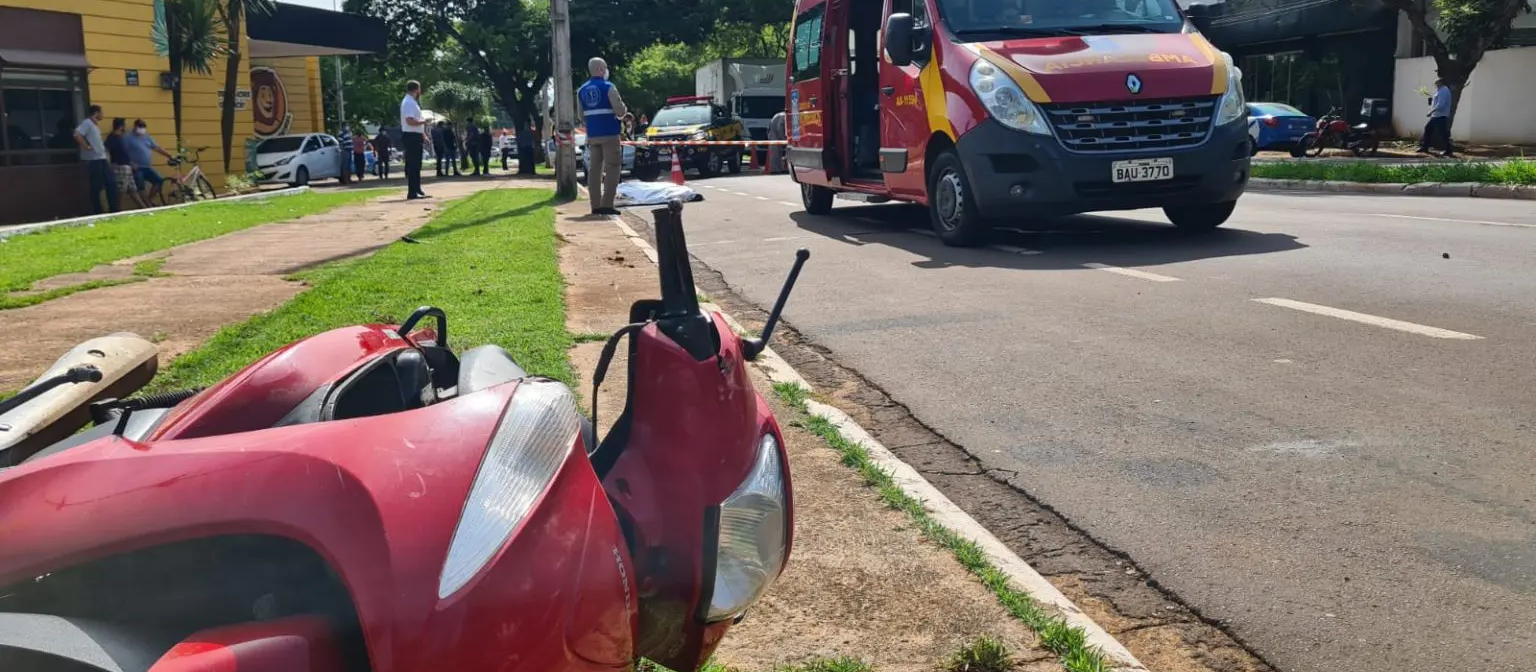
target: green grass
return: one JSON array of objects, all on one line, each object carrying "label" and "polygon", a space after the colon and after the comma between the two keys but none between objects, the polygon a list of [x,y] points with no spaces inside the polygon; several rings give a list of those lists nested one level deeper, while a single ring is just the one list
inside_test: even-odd
[{"label": "green grass", "polygon": [[818,659],[798,665],[780,667],[775,672],[873,672],[873,667],[860,660],[844,656],[839,656],[834,658]]},{"label": "green grass", "polygon": [[1252,176],[1258,178],[1376,183],[1476,183],[1522,185],[1536,185],[1536,161],[1514,159],[1503,163],[1472,162],[1434,163],[1395,166],[1361,161],[1339,162],[1309,162],[1304,160],[1252,165]]},{"label": "green grass", "polygon": [[379,195],[383,189],[329,193],[312,193],[224,203],[218,201],[150,214],[125,216],[103,220],[87,226],[62,227],[0,240],[0,294],[25,290],[38,280],[63,274],[88,271],[95,266],[230,233],[253,226],[310,215]]},{"label": "green grass", "polygon": [[527,371],[571,383],[575,380],[567,355],[573,339],[565,328],[564,284],[556,258],[553,199],[548,189],[489,190],[451,204],[411,237],[431,245],[397,242],[364,259],[328,265],[300,274],[312,287],[276,310],[223,329],[203,346],[176,359],[154,381],[149,392],[209,385],[289,342],[336,327],[371,322],[398,323],[419,306],[433,305],[445,310],[449,318],[451,345],[458,349],[492,343],[505,347]]},{"label": "green grass", "polygon": [[873,461],[864,447],[844,437],[830,421],[810,414],[806,403],[811,392],[794,383],[775,383],[774,388],[777,395],[803,415],[794,423],[820,437],[840,455],[843,464],[856,470],[887,506],[903,512],[928,539],[951,552],[963,567],[979,578],[1010,614],[1021,621],[1035,633],[1041,645],[1056,654],[1068,672],[1106,672],[1109,668],[1100,651],[1087,645],[1085,632],[1051,613],[1026,594],[1011,587],[1007,575],[990,563],[979,545],[935,521],[920,501],[910,496],[895,483],[890,475]]},{"label": "green grass", "polygon": [[1005,672],[1013,668],[1014,660],[1006,646],[1000,639],[990,636],[983,636],[972,640],[950,656],[943,669],[949,672]]}]

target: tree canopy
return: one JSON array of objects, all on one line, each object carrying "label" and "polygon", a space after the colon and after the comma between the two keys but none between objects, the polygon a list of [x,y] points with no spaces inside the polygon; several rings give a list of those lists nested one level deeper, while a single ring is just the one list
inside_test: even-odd
[{"label": "tree canopy", "polygon": [[1527,0],[1434,0],[1427,6],[1419,0],[1382,0],[1386,6],[1396,9],[1407,17],[1417,37],[1423,40],[1430,55],[1435,59],[1437,75],[1451,87],[1453,95],[1452,118],[1463,90],[1476,66],[1486,52],[1505,46],[1511,32],[1513,19],[1532,10]]}]

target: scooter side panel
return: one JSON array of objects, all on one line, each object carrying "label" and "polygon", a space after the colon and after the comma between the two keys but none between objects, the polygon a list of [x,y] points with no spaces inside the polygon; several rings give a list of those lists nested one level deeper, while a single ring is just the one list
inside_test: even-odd
[{"label": "scooter side panel", "polygon": [[147,672],[343,672],[346,668],[341,650],[329,625],[319,617],[293,617],[274,621],[243,623],[201,631],[182,640],[156,662]]},{"label": "scooter side panel", "polygon": [[748,377],[738,337],[715,316],[722,343],[718,357],[699,363],[652,325],[637,333],[630,439],[603,482],[617,505],[632,519],[636,532],[635,559],[640,587],[640,615],[638,653],[672,669],[692,670],[713,650],[705,635],[722,636],[725,629],[705,626],[699,614],[706,574],[714,571],[703,563],[714,551],[707,549],[706,512],[730,495],[750,471],[761,434],[757,394]]}]

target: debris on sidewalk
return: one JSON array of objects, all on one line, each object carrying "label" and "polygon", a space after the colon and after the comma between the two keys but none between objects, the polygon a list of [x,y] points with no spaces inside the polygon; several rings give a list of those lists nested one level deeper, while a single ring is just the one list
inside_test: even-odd
[{"label": "debris on sidewalk", "polygon": [[[1055,654],[1040,647],[1033,633],[1006,612],[992,593],[958,564],[949,552],[928,541],[904,513],[887,508],[856,472],[840,464],[838,454],[802,426],[802,414],[783,403],[756,369],[753,376],[781,422],[792,465],[796,515],[793,553],[786,571],[754,610],[729,633],[714,659],[715,669],[762,672],[784,668],[846,672],[861,670],[928,672],[938,669],[990,669],[979,664],[1007,659],[1007,669],[1040,672],[1063,670]],[[586,405],[591,403],[590,376],[608,333],[626,322],[631,302],[658,294],[656,270],[613,223],[578,219],[586,210],[580,203],[562,207],[557,218],[561,265],[566,281],[567,322],[578,343],[571,354]],[[600,433],[605,433],[624,404],[626,363],[615,360],[600,395],[599,409],[614,409],[599,416]]]}]

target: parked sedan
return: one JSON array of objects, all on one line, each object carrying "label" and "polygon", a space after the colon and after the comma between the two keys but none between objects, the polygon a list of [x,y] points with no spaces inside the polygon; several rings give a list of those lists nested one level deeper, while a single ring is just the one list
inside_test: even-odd
[{"label": "parked sedan", "polygon": [[312,133],[276,136],[263,140],[256,148],[256,164],[261,184],[283,183],[293,186],[303,186],[316,179],[340,178],[344,159],[350,159],[349,155],[343,153],[337,139],[329,134]]},{"label": "parked sedan", "polygon": [[1259,151],[1288,150],[1294,156],[1301,157],[1304,149],[1300,142],[1303,136],[1314,130],[1315,119],[1291,106],[1281,103],[1258,103],[1247,103],[1249,115],[1249,132],[1255,154]]}]

